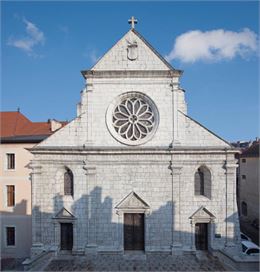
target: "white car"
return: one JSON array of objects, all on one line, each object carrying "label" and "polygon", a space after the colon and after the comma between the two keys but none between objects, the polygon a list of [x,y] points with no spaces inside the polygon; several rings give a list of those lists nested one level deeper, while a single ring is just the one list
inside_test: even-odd
[{"label": "white car", "polygon": [[257,245],[250,241],[243,240],[242,242],[241,240],[242,245],[242,249],[243,253],[247,254],[248,255],[259,255],[259,251],[260,249]]},{"label": "white car", "polygon": [[245,234],[241,232],[240,231],[241,240],[244,241],[242,240],[252,241],[251,238],[250,238]]}]

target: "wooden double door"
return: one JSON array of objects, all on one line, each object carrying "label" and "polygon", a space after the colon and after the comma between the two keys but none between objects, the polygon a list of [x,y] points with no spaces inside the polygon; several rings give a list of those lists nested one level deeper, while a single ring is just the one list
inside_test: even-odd
[{"label": "wooden double door", "polygon": [[125,213],[124,216],[124,250],[144,250],[144,214],[140,213]]},{"label": "wooden double door", "polygon": [[208,250],[208,224],[206,223],[196,223],[195,226],[195,242],[196,250]]},{"label": "wooden double door", "polygon": [[71,223],[60,223],[60,235],[61,233],[60,240],[60,246],[61,250],[72,250],[73,244],[73,224]]}]

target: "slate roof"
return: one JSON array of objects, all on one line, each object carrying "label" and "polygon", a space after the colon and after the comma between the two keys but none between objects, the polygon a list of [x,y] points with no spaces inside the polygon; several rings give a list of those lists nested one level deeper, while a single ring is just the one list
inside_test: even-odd
[{"label": "slate roof", "polygon": [[259,157],[259,141],[252,143],[252,145],[243,151],[240,157]]},{"label": "slate roof", "polygon": [[[9,112],[0,112],[0,134],[1,142],[3,143],[20,142],[18,143],[27,142],[31,142],[35,143],[41,141],[53,133],[51,129],[51,122],[33,122],[30,120],[19,111],[11,111]],[[63,127],[68,122],[61,122]]]}]

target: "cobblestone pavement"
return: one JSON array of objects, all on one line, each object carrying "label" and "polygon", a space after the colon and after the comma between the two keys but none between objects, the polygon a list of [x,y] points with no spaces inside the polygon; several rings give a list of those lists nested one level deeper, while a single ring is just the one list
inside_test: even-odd
[{"label": "cobblestone pavement", "polygon": [[174,256],[167,254],[150,254],[137,256],[125,255],[123,256],[111,254],[99,254],[94,258],[80,257],[67,258],[63,256],[62,259],[53,260],[44,271],[225,271],[219,260],[211,256],[204,256],[203,258],[199,258],[191,254],[188,255]]},{"label": "cobblestone pavement", "polygon": [[22,263],[24,260],[24,258],[16,258],[18,259],[12,258],[4,258],[6,259],[1,259],[1,264],[0,271],[23,271],[23,267]]}]

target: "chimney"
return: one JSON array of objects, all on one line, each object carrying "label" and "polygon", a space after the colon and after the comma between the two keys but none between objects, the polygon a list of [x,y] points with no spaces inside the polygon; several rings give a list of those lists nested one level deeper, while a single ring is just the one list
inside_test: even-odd
[{"label": "chimney", "polygon": [[62,127],[62,124],[59,122],[53,119],[49,120],[48,121],[50,122],[51,126],[51,132],[55,132],[57,130]]}]

